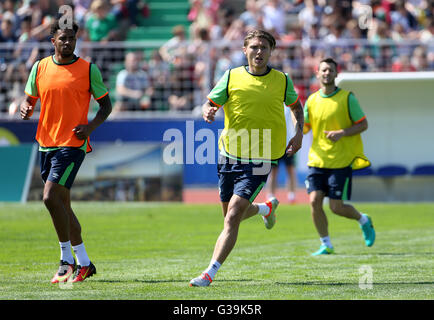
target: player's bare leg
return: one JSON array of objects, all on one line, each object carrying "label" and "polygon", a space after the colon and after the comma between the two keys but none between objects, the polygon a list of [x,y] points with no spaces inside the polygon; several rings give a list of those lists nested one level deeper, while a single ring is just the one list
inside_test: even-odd
[{"label": "player's bare leg", "polygon": [[237,195],[233,195],[229,203],[227,212],[224,221],[224,228],[217,241],[214,251],[213,256],[213,260],[217,261],[221,264],[225,261],[227,257],[232,250],[235,245],[237,239],[239,227],[241,221],[245,212],[250,205],[249,201]]},{"label": "player's bare leg", "polygon": [[320,237],[328,236],[328,223],[326,215],[323,209],[324,192],[320,191],[312,191],[309,195],[309,199],[310,203],[312,219],[314,223],[316,229]]},{"label": "player's bare leg", "polygon": [[316,229],[320,237],[321,244],[320,249],[311,255],[315,255],[330,254],[334,252],[328,233],[328,221],[325,213],[323,207],[323,202],[325,195],[322,191],[313,191],[309,194],[309,198],[311,209],[312,218]]},{"label": "player's bare leg", "polygon": [[361,215],[352,205],[343,203],[343,200],[337,199],[330,199],[329,204],[331,211],[337,215],[351,219],[358,220],[361,218]]},{"label": "player's bare leg", "polygon": [[58,270],[51,280],[52,284],[67,281],[74,271],[76,264],[71,252],[70,233],[70,219],[62,200],[68,191],[68,189],[56,183],[47,180],[44,187],[43,201],[45,205],[50,213],[56,232],[58,236],[61,253],[60,261]]},{"label": "player's bare leg", "polygon": [[190,281],[190,286],[209,286],[218,270],[230,253],[235,245],[237,239],[239,227],[244,214],[250,205],[248,200],[233,194],[230,201],[221,203],[224,217],[224,228],[217,240],[215,246],[212,258],[209,266],[200,276],[195,278]]},{"label": "player's bare leg", "polygon": [[71,206],[70,194],[69,189],[63,196],[62,200],[66,211],[69,217],[70,227],[70,239],[72,246],[80,245],[83,241],[81,235],[81,226]]},{"label": "player's bare leg", "polygon": [[70,240],[70,219],[63,202],[62,199],[65,198],[65,194],[68,190],[64,187],[56,183],[47,180],[45,184],[43,197],[43,201],[51,216],[56,232],[58,236],[59,242],[65,242]]},{"label": "player's bare leg", "polygon": [[345,204],[342,200],[330,199],[330,209],[336,214],[350,219],[357,220],[363,233],[363,236],[365,240],[365,244],[370,247],[374,244],[375,240],[375,231],[372,223],[372,219],[366,214],[362,214],[350,204]]}]

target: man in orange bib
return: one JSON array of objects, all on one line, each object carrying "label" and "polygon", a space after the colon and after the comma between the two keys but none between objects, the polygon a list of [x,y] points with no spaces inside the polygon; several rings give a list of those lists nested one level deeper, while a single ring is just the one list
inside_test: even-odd
[{"label": "man in orange bib", "polygon": [[[81,235],[81,226],[71,207],[70,190],[86,153],[91,151],[89,136],[95,129],[105,121],[111,112],[112,108],[107,89],[103,83],[100,71],[96,66],[74,55],[78,27],[74,22],[70,25],[60,23],[57,19],[51,26],[51,41],[55,50],[54,55],[37,61],[32,68],[25,90],[27,97],[20,107],[20,113],[23,120],[27,120],[32,116],[37,100],[41,98],[41,107],[36,136],[41,157],[41,175],[44,182],[43,201],[51,216],[58,237],[61,250],[61,255],[59,268],[51,281],[52,283],[65,282],[73,275],[73,282],[80,282],[96,273],[96,269],[90,260],[85,249]],[[88,123],[88,113],[91,94],[99,104],[100,108],[93,120]],[[71,252],[71,245],[77,259],[77,264]]]}]

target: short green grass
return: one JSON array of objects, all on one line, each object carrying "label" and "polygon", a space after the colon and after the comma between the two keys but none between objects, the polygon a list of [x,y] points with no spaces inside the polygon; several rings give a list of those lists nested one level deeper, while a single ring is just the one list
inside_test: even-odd
[{"label": "short green grass", "polygon": [[[42,203],[37,202],[24,205],[0,203],[0,299],[74,299],[101,300],[105,299],[142,300],[251,300],[333,299],[337,300],[360,299],[434,299],[434,232],[434,203],[404,204],[356,203],[357,208],[371,215],[377,234],[377,241],[372,248],[365,247],[357,222],[338,217],[327,211],[330,233],[337,254],[312,258],[309,254],[319,248],[319,240],[310,217],[308,205],[281,205],[278,210],[278,220],[273,230],[266,230],[259,215],[242,223],[236,247],[221,268],[211,286],[207,288],[189,288],[189,280],[198,275],[208,265],[215,242],[223,226],[220,205],[201,205],[138,203],[100,203],[90,202],[74,203],[73,207],[82,225],[85,244],[90,257],[97,268],[97,274],[83,283],[66,286],[53,285],[49,282],[57,267],[60,250],[50,217]],[[361,289],[358,282],[365,274],[359,273],[362,265],[372,269],[372,289]]]}]

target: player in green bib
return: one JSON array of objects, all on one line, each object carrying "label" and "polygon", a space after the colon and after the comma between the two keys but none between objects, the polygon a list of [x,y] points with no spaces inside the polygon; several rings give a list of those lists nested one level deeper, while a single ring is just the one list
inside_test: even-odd
[{"label": "player in green bib", "polygon": [[304,113],[305,118],[304,127],[304,134],[312,130],[313,139],[308,158],[308,175],[306,181],[306,185],[309,197],[313,222],[320,237],[321,245],[319,250],[312,255],[332,254],[334,250],[328,232],[328,222],[323,207],[324,197],[329,197],[330,210],[337,215],[358,221],[362,230],[366,245],[369,247],[373,245],[375,240],[375,231],[370,217],[357,211],[352,205],[345,204],[343,200],[349,200],[351,195],[351,185],[352,171],[370,166],[370,162],[363,152],[363,144],[360,134],[367,129],[368,125],[366,118],[357,100],[353,94],[336,86],[335,81],[337,74],[337,63],[330,57],[320,62],[317,74],[321,89],[309,96],[305,104]]},{"label": "player in green bib", "polygon": [[[279,202],[275,197],[263,203],[253,203],[256,197],[265,184],[273,163],[286,154],[293,155],[301,148],[303,133],[303,109],[288,75],[268,66],[268,61],[276,43],[272,35],[260,30],[253,30],[245,37],[243,50],[249,65],[228,70],[208,95],[208,101],[203,106],[203,119],[209,123],[213,122],[218,109],[223,107],[225,116],[224,128],[219,141],[220,156],[218,165],[219,187],[220,197],[224,219],[224,228],[217,240],[211,261],[207,269],[199,276],[190,281],[190,286],[208,286],[213,280],[218,270],[235,246],[241,221],[259,214],[263,218],[266,228],[271,229],[275,222],[275,211]],[[294,137],[286,137],[287,125],[293,125],[285,114],[285,108],[290,108],[294,117],[296,132]]]}]

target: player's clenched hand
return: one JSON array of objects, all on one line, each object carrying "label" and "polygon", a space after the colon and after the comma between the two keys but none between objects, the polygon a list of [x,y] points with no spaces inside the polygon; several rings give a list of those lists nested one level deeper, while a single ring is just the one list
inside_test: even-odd
[{"label": "player's clenched hand", "polygon": [[73,130],[77,138],[81,140],[84,140],[88,138],[92,131],[91,127],[88,125],[77,125]]},{"label": "player's clenched hand", "polygon": [[212,123],[215,119],[215,115],[218,110],[218,107],[211,105],[208,103],[206,103],[203,107],[203,119],[208,123]]},{"label": "player's clenched hand", "polygon": [[327,138],[335,142],[337,141],[344,136],[344,131],[342,130],[336,130],[334,131],[324,131],[326,138]]},{"label": "player's clenched hand", "polygon": [[32,115],[33,111],[33,106],[28,104],[22,104],[20,107],[20,114],[22,119],[25,120],[29,120],[31,115]]},{"label": "player's clenched hand", "polygon": [[287,156],[291,156],[293,155],[301,148],[302,144],[303,134],[299,132],[297,132],[295,136],[289,141],[286,151]]}]

